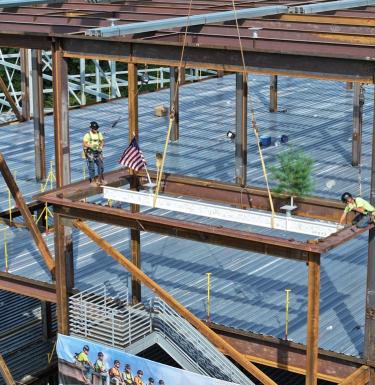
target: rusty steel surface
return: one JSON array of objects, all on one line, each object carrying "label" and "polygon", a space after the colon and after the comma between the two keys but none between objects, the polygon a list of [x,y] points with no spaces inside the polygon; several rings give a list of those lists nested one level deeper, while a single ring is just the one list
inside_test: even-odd
[{"label": "rusty steel surface", "polygon": [[27,296],[49,302],[53,303],[57,303],[56,294],[56,286],[52,284],[23,277],[8,273],[0,272],[0,289]]},{"label": "rusty steel surface", "polygon": [[[374,7],[363,7],[358,10],[354,9],[332,12],[328,14],[309,14],[305,15],[293,14],[274,15],[239,21],[242,45],[247,54],[245,58],[247,70],[259,72],[345,80],[346,78],[369,83],[373,82],[374,67],[367,59],[374,56],[374,34],[375,16]],[[83,33],[89,29],[110,26],[113,17],[118,25],[185,16],[189,15],[189,1],[185,0],[171,2],[167,1],[150,0],[92,4],[88,3],[84,0],[77,0],[56,4],[18,7],[10,9],[6,8],[0,9],[0,46],[46,49],[50,49],[53,37],[64,39],[63,49],[72,55],[108,56],[110,51],[115,56],[117,52],[106,48],[108,41],[98,38],[86,38]],[[187,32],[187,43],[186,62],[187,66],[238,71],[241,65],[238,34],[235,22],[230,22],[190,27]],[[108,40],[119,46],[118,55],[126,61],[176,66],[181,50],[184,29],[161,30]],[[193,0],[190,15],[196,15],[233,10],[232,2],[218,0],[207,2]],[[236,10],[256,7],[273,6],[274,1],[235,1]],[[304,3],[299,1],[279,1],[280,5],[296,5]],[[253,38],[250,27],[262,28],[257,38]],[[313,62],[309,64],[308,57],[318,56]],[[130,49],[122,50],[126,41]],[[220,55],[214,50],[225,51]],[[74,37],[79,40],[68,40]],[[353,65],[348,59],[354,60]],[[331,60],[325,62],[323,58]]]}]

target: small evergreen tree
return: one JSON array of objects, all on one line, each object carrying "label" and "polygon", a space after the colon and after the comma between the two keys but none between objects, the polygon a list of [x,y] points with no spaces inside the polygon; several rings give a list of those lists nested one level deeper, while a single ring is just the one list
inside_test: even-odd
[{"label": "small evergreen tree", "polygon": [[314,162],[312,158],[307,155],[302,151],[291,147],[290,149],[278,155],[279,164],[277,166],[271,167],[270,171],[273,178],[278,181],[278,185],[275,190],[277,193],[285,193],[291,196],[291,206],[293,206],[293,197],[302,197],[313,191],[313,183],[311,175]]}]

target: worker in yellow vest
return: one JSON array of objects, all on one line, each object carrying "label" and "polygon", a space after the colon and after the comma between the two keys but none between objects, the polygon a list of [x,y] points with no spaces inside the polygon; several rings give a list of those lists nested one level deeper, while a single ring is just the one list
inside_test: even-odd
[{"label": "worker in yellow vest", "polygon": [[78,354],[76,354],[76,360],[79,365],[81,365],[83,374],[85,378],[85,382],[86,384],[90,384],[92,373],[94,367],[90,360],[88,356],[89,352],[89,347],[88,345],[84,345],[81,352]]},{"label": "worker in yellow vest", "polygon": [[[104,169],[103,156],[104,139],[102,134],[99,130],[99,124],[95,121],[90,122],[90,130],[84,135],[83,140],[83,149],[85,157],[87,161],[88,168],[89,174],[89,178],[91,185],[95,185],[105,184],[103,176]],[[97,175],[96,177],[95,164],[97,168]]]},{"label": "worker in yellow vest", "polygon": [[351,223],[359,228],[365,228],[370,224],[374,222],[375,207],[373,206],[363,198],[359,197],[354,198],[349,192],[344,192],[341,197],[342,202],[346,204],[344,211],[340,219],[340,224],[343,224],[345,220],[348,213],[353,211],[357,214]]}]

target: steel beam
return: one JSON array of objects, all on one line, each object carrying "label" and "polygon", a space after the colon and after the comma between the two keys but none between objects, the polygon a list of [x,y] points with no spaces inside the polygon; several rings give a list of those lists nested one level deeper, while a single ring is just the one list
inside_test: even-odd
[{"label": "steel beam", "polygon": [[368,384],[370,378],[369,371],[369,367],[366,366],[362,366],[359,368],[353,373],[348,377],[338,384],[339,385],[364,385]]},{"label": "steel beam", "polygon": [[263,385],[278,385],[272,380],[253,364],[249,362],[246,358],[222,338],[213,331],[203,322],[182,305],[172,296],[144,273],[117,250],[95,232],[86,224],[80,221],[75,221],[73,225],[84,233],[117,262],[126,269],[153,292],[163,300],[191,324],[213,344],[240,365],[248,372],[260,381]]},{"label": "steel beam", "polygon": [[65,236],[65,227],[62,222],[60,214],[54,213],[54,230],[55,243],[54,241],[55,248],[56,270],[56,287],[57,309],[58,332],[62,334],[69,334],[69,292],[72,287],[69,278],[70,271],[73,267],[70,261],[70,255],[67,251],[67,240]]},{"label": "steel beam", "polygon": [[12,175],[2,154],[0,152],[0,171],[17,205],[32,236],[46,264],[49,271],[53,274],[54,268],[55,266],[54,261],[44,240],[31,215],[27,205]]},{"label": "steel beam", "polygon": [[[128,121],[129,131],[129,142],[135,137],[138,142],[139,136],[138,113],[138,78],[137,65],[130,63],[128,65]],[[132,263],[140,269],[141,269],[141,260],[140,233],[139,229],[130,229],[131,241],[131,253]],[[141,285],[134,275],[132,275],[132,300],[133,304],[141,302]],[[134,172],[130,169],[131,181],[131,189],[137,190],[138,180]],[[135,204],[131,204],[130,209],[132,213],[139,213],[140,209],[139,205]]]},{"label": "steel beam", "polygon": [[64,1],[62,0],[15,0],[11,1],[7,0],[0,0],[0,8],[16,7],[27,6],[45,4],[52,4],[61,3]]},{"label": "steel beam", "polygon": [[32,56],[32,80],[33,90],[32,88],[33,96],[33,113],[34,135],[35,171],[36,180],[39,182],[44,181],[46,177],[45,146],[44,108],[43,81],[42,75],[43,71],[42,56],[42,51],[33,49],[31,52]]},{"label": "steel beam", "polygon": [[278,79],[277,75],[271,75],[270,78],[270,104],[269,111],[272,112],[277,112],[278,110]]},{"label": "steel beam", "polygon": [[69,107],[68,92],[68,72],[67,59],[63,57],[62,49],[58,42],[54,42],[52,49],[53,85],[54,103],[53,107],[54,113],[55,155],[56,181],[56,186],[61,187],[70,183],[71,178],[70,163],[69,125],[69,120],[68,111]]},{"label": "steel beam", "polygon": [[318,351],[319,319],[320,286],[320,255],[310,253],[308,263],[308,303],[306,348],[307,346],[306,361],[306,385],[317,385],[318,361]]},{"label": "steel beam", "polygon": [[2,376],[6,384],[7,385],[16,385],[16,382],[15,382],[11,373],[2,355],[0,353],[0,373]]},{"label": "steel beam", "polygon": [[[364,356],[368,361],[375,362],[375,227],[369,230],[368,247],[367,279],[366,288],[366,301],[365,324]],[[370,200],[371,204],[375,204],[375,151],[373,150],[372,153],[371,174],[370,195]],[[373,119],[372,144],[372,148],[375,149],[375,113]],[[375,385],[375,378],[374,369],[371,369],[370,381],[369,385]],[[374,101],[374,105],[373,109],[375,110],[375,98]]]},{"label": "steel beam", "polygon": [[[69,105],[68,82],[68,68],[67,59],[63,57],[62,51],[59,42],[54,42],[52,46],[52,63],[53,85],[54,102],[53,106],[54,116],[55,161],[56,179],[56,187],[61,187],[70,184],[71,180],[69,125]],[[68,289],[74,287],[74,271],[73,252],[71,228],[63,226],[61,226],[62,233],[54,240],[56,245],[56,239],[65,243],[64,250],[64,262],[66,265],[63,271],[63,279],[65,279]],[[60,316],[60,326],[65,330],[61,323],[63,321]]]},{"label": "steel beam", "polygon": [[236,73],[236,135],[234,140],[235,144],[235,179],[236,183],[243,187],[246,186],[247,180],[247,150],[248,152],[247,139],[248,134],[247,125],[247,117],[248,95],[248,83],[247,74]]},{"label": "steel beam", "polygon": [[43,340],[45,341],[49,340],[52,336],[52,328],[53,324],[52,317],[52,307],[50,302],[42,301],[41,302],[41,310],[42,326],[42,330]]},{"label": "steel beam", "polygon": [[178,141],[179,137],[179,79],[179,69],[176,67],[170,67],[170,110],[171,114],[174,114],[174,119],[172,124],[171,133],[171,141]]},{"label": "steel beam", "polygon": [[0,289],[22,295],[38,299],[44,301],[52,303],[56,303],[56,285],[34,280],[19,276],[13,274],[0,272]]},{"label": "steel beam", "polygon": [[327,12],[331,11],[351,8],[362,7],[370,6],[375,4],[375,0],[335,0],[337,1],[332,1],[321,3],[303,5],[291,6],[288,7],[288,13],[312,13]]},{"label": "steel beam", "polygon": [[[251,362],[285,370],[306,376],[306,346],[304,345],[295,343],[289,340],[282,340],[275,337],[265,336],[246,331],[234,329],[226,326],[208,323],[208,325],[220,335],[226,339],[231,345],[247,357]],[[362,365],[364,361],[359,359],[332,352],[326,351],[320,349],[318,360],[318,379],[337,383],[342,381],[353,373]]]},{"label": "steel beam", "polygon": [[21,78],[22,108],[22,116],[23,120],[30,120],[30,98],[29,91],[30,93],[29,80],[29,52],[26,48],[21,48],[20,51]]},{"label": "steel beam", "polygon": [[150,232],[202,242],[220,245],[221,246],[256,252],[296,260],[307,261],[308,257],[308,252],[313,251],[320,250],[320,245],[312,244],[306,244],[291,240],[287,240],[282,238],[273,237],[226,228],[214,226],[210,226],[139,213],[131,213],[127,211],[94,205],[89,205],[78,201],[73,204],[68,204],[63,207],[56,205],[54,211],[73,218],[80,218],[120,226],[138,229],[142,231]]},{"label": "steel beam", "polygon": [[267,6],[255,8],[240,9],[235,11],[219,12],[215,12],[198,15],[187,16],[150,21],[107,27],[91,29],[86,31],[86,35],[106,37],[118,36],[155,31],[162,29],[167,29],[206,24],[211,23],[216,23],[230,21],[237,19],[244,19],[284,13],[288,13],[288,7],[280,5],[281,6]]},{"label": "steel beam", "polygon": [[364,91],[363,87],[361,83],[354,83],[353,104],[353,118],[352,141],[352,166],[361,166],[362,142],[362,129],[363,115],[364,95]]},{"label": "steel beam", "polygon": [[[257,39],[255,48],[244,50],[244,55],[247,72],[290,76],[323,79],[327,80],[354,81],[366,83],[374,83],[375,64],[365,58],[371,53],[368,47],[356,45],[351,52],[351,46],[344,44],[339,44],[307,42],[282,42],[272,39]],[[178,66],[181,54],[181,48],[179,43],[168,43],[132,42],[101,40],[88,40],[71,36],[70,38],[59,37],[62,41],[64,49],[64,55],[68,57],[81,57],[92,58],[99,57],[103,60],[129,61],[153,65],[159,65]],[[191,47],[187,46],[184,53],[184,65],[188,68],[200,68],[239,72],[243,71],[241,52],[235,47],[231,49],[211,46],[204,46],[193,43]],[[279,53],[281,48],[285,53]]]}]

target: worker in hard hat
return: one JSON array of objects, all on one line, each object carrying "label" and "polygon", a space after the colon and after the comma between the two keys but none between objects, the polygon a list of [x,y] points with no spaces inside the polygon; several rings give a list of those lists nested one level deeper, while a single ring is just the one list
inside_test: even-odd
[{"label": "worker in hard hat", "polygon": [[357,214],[351,223],[359,228],[366,228],[369,224],[374,222],[375,207],[371,205],[368,201],[360,197],[354,197],[348,192],[344,192],[341,197],[342,202],[346,204],[344,211],[340,219],[340,224],[343,224],[345,220],[348,213],[353,211]]},{"label": "worker in hard hat", "polygon": [[102,380],[102,384],[110,385],[109,384],[109,377],[108,372],[105,366],[104,360],[104,356],[103,352],[99,352],[97,358],[97,359],[94,364],[94,369],[97,374],[99,374]]},{"label": "worker in hard hat", "polygon": [[[83,149],[85,157],[87,161],[88,168],[89,174],[89,178],[91,185],[96,186],[96,185],[105,184],[103,174],[104,170],[103,155],[104,140],[103,135],[99,130],[99,125],[95,120],[90,123],[90,130],[84,135],[83,140]],[[95,164],[97,168],[97,176],[95,170]]]},{"label": "worker in hard hat", "polygon": [[90,382],[92,374],[94,367],[90,360],[89,359],[88,355],[90,350],[88,345],[84,345],[81,352],[80,353],[76,355],[76,360],[78,364],[82,366],[83,374],[85,378],[85,382],[88,384],[92,383]]}]

